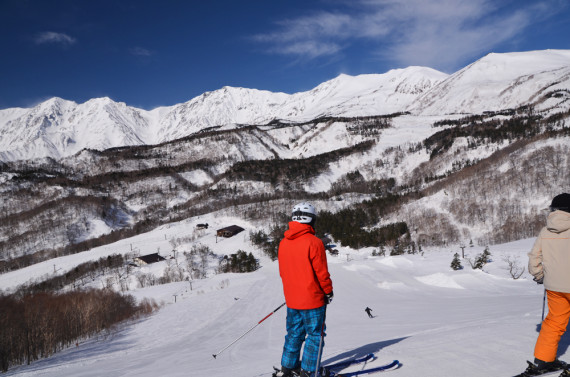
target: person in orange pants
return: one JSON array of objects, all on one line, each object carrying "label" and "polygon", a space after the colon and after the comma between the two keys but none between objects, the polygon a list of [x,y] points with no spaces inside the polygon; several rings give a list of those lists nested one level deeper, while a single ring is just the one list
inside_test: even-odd
[{"label": "person in orange pants", "polygon": [[529,365],[527,371],[532,373],[563,369],[567,364],[557,359],[558,344],[567,327],[570,316],[570,194],[566,193],[553,197],[546,225],[539,234],[529,255],[529,271],[538,284],[544,284],[548,301],[548,314],[542,323],[541,329],[534,349],[534,365]]},{"label": "person in orange pants", "polygon": [[548,315],[544,320],[536,344],[534,354],[536,359],[547,362],[553,362],[556,358],[559,340],[565,332],[570,318],[570,293],[558,292],[547,290],[548,310]]}]

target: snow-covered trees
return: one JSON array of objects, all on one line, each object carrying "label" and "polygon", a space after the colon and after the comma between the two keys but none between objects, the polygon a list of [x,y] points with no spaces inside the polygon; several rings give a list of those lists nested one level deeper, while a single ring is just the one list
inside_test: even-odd
[{"label": "snow-covered trees", "polygon": [[233,272],[241,273],[246,272],[251,272],[256,270],[259,268],[259,264],[251,252],[247,253],[242,250],[238,250],[237,252],[230,255],[226,255],[220,259],[218,271],[222,273]]},{"label": "snow-covered trees", "polygon": [[186,259],[186,267],[191,279],[200,279],[206,277],[209,266],[209,260],[214,258],[215,256],[211,249],[207,245],[199,244],[194,244],[189,252],[184,252]]},{"label": "snow-covered trees", "polygon": [[468,260],[470,264],[473,269],[483,269],[484,266],[491,261],[490,258],[491,254],[489,250],[489,247],[486,247],[482,253],[477,255],[474,260],[468,259]]}]

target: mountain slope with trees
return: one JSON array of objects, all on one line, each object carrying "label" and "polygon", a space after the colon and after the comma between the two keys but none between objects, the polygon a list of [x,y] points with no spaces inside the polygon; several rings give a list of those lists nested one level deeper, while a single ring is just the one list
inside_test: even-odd
[{"label": "mountain slope with trees", "polygon": [[[232,100],[225,109],[240,107],[239,101],[253,101],[257,104],[226,125],[202,123],[203,128],[177,139],[156,144],[117,147],[103,150],[86,149],[65,158],[41,158],[0,162],[0,189],[5,200],[0,204],[0,270],[7,271],[61,255],[81,252],[182,219],[219,210],[229,210],[279,228],[290,200],[313,200],[331,214],[328,227],[318,231],[332,233],[343,244],[392,247],[397,246],[418,250],[421,245],[474,242],[484,245],[532,236],[540,225],[540,210],[556,192],[568,191],[568,119],[570,115],[570,85],[564,64],[570,64],[569,51],[541,51],[528,53],[490,54],[448,78],[418,67],[370,76],[342,76],[301,95],[293,95],[299,104],[312,96],[320,102],[310,111],[291,112],[290,120],[262,112],[291,97],[255,91],[246,98],[239,99],[240,89],[224,88],[222,92],[206,94],[186,109],[156,109],[157,115],[178,112],[174,119],[189,121],[190,113],[202,114],[199,104]],[[31,119],[34,126],[46,131],[68,123],[77,104],[53,99],[34,109],[33,117],[25,110],[2,110],[2,118],[13,126],[16,119]],[[134,140],[144,141],[150,124],[143,114],[107,99],[90,101],[102,115],[90,112],[92,121],[105,118],[100,125],[107,130],[108,120],[127,127]],[[408,98],[401,106],[413,110],[376,115],[368,100],[399,101]],[[464,88],[481,89],[477,83],[484,77],[494,78],[486,84],[487,96],[449,98],[446,93],[466,93]],[[454,114],[457,106],[468,103],[473,113]],[[337,217],[339,213],[355,222],[349,226]],[[264,121],[257,124],[237,123],[246,119]],[[272,208],[269,214],[248,208]],[[320,114],[316,118],[303,119],[309,114]],[[52,112],[40,116],[41,108]],[[117,109],[129,110],[123,116]],[[394,225],[400,230],[387,232]],[[362,108],[355,107],[361,98]],[[497,108],[514,104],[518,107]]]}]

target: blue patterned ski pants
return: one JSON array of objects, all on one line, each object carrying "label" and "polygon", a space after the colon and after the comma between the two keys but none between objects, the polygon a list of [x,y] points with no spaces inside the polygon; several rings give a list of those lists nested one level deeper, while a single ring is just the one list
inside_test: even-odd
[{"label": "blue patterned ski pants", "polygon": [[[315,371],[318,355],[319,346],[325,313],[326,305],[319,308],[306,310],[299,310],[287,308],[287,318],[286,323],[287,333],[283,350],[281,365],[294,370],[300,366],[305,370],[311,372]],[[303,350],[302,362],[300,362],[300,352],[304,341],[305,343]],[[324,348],[324,340],[321,347]]]}]

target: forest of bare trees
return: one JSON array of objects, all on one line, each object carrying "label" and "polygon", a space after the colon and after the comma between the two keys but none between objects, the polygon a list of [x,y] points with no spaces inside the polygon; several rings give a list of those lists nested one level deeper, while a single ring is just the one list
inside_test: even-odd
[{"label": "forest of bare trees", "polygon": [[[469,166],[444,178],[423,190],[423,195],[430,196],[444,191],[444,198],[439,209],[435,209],[428,206],[417,205],[399,210],[400,217],[406,221],[412,229],[418,229],[424,238],[432,244],[458,243],[473,238],[471,229],[477,227],[487,229],[484,236],[477,238],[478,244],[484,245],[509,242],[520,239],[535,237],[544,223],[544,213],[540,211],[545,207],[546,203],[533,203],[532,198],[541,197],[551,198],[567,189],[570,184],[570,146],[563,141],[568,139],[563,135],[554,138],[540,135],[527,139],[523,139],[497,151],[473,166]],[[442,155],[439,162],[449,156]]]},{"label": "forest of bare trees", "polygon": [[65,348],[74,346],[84,339],[102,334],[109,333],[119,324],[127,320],[150,314],[157,309],[156,303],[146,300],[137,305],[134,297],[107,290],[90,289],[73,291],[59,294],[47,292],[26,295],[20,298],[7,295],[0,295],[0,329],[0,367],[4,373],[12,366],[27,363],[49,356]]}]

